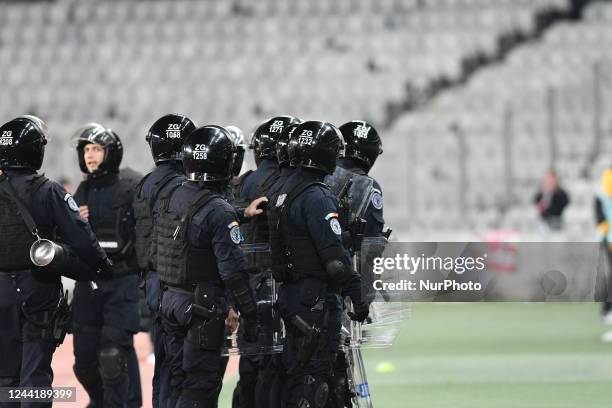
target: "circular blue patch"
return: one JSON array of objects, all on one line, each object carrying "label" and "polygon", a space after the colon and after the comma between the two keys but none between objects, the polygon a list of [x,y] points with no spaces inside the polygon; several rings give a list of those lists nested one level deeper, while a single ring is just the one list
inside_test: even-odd
[{"label": "circular blue patch", "polygon": [[77,212],[79,211],[79,208],[73,197],[67,194],[65,198],[65,200],[68,206],[72,211]]},{"label": "circular blue patch", "polygon": [[381,193],[377,192],[374,192],[372,196],[371,202],[375,209],[379,210],[382,209],[383,205],[383,201]]},{"label": "circular blue patch", "polygon": [[240,244],[240,243],[242,240],[242,234],[240,229],[239,226],[233,226],[230,230],[230,237],[233,243],[234,242],[236,244]]},{"label": "circular blue patch", "polygon": [[341,235],[342,230],[341,227],[341,226],[337,218],[331,218],[330,221],[330,226],[333,232],[337,235]]}]

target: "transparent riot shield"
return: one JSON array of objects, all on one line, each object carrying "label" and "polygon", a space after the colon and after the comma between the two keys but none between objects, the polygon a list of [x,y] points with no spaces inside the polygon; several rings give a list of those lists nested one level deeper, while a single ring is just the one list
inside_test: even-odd
[{"label": "transparent riot shield", "polygon": [[[342,330],[342,335],[346,337],[343,350],[345,354],[347,365],[347,377],[348,387],[351,392],[353,405],[358,408],[373,408],[373,403],[369,389],[369,385],[362,354],[360,346],[351,347],[351,336],[352,332],[351,323],[348,330],[344,324]],[[348,307],[351,308],[350,301]]]},{"label": "transparent riot shield", "polygon": [[359,175],[337,166],[333,175],[326,177],[325,182],[340,201],[345,199],[348,201],[350,210],[348,222],[351,223],[357,218],[363,218],[366,209],[372,197],[373,191],[373,179],[367,176]]},{"label": "transparent riot shield", "polygon": [[370,316],[362,323],[352,321],[347,314],[354,309],[350,299],[345,299],[345,311],[342,329],[343,350],[346,355],[348,368],[347,376],[354,406],[358,408],[373,408],[372,397],[370,393],[366,370],[361,351],[362,348],[380,348],[389,347],[394,343],[400,328],[400,322],[410,314],[407,305],[387,292],[375,290],[373,284],[377,277],[374,268],[374,259],[384,257],[388,239],[384,237],[363,238],[360,250],[353,257],[353,266],[360,273],[362,280],[362,298],[370,304]]},{"label": "transparent riot shield", "polygon": [[[282,346],[284,338],[284,328],[282,320],[274,308],[277,298],[277,286],[269,267],[261,267],[257,273],[250,275],[249,282],[258,306],[258,328],[259,333],[257,342],[247,342],[241,334],[240,326],[235,333],[227,333],[226,343],[222,352],[223,355],[256,355],[276,353],[282,352]],[[249,260],[270,259],[270,248],[268,243],[257,243],[255,244],[241,244],[242,248]]]},{"label": "transparent riot shield", "polygon": [[354,267],[361,275],[362,283],[362,298],[370,304],[370,314],[367,320],[361,325],[350,321],[346,315],[345,322],[350,333],[351,341],[351,346],[372,347],[388,347],[392,345],[399,330],[401,320],[407,318],[410,312],[409,305],[390,293],[376,289],[375,281],[381,279],[374,269],[375,259],[386,256],[387,242],[386,237],[368,237],[363,239],[360,251],[356,252],[353,257]]}]

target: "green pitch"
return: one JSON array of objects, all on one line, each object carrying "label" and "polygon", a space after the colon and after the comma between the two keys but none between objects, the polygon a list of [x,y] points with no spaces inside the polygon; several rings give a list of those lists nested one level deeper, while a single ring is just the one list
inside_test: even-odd
[{"label": "green pitch", "polygon": [[[404,322],[399,336],[393,348],[381,350],[366,350],[365,356],[369,382],[375,408],[608,408],[612,406],[612,345],[601,342],[601,335],[612,327],[603,325],[599,318],[599,305],[564,303],[550,304],[480,303],[476,304],[414,304],[411,318]],[[219,407],[229,407],[231,394],[237,378],[233,378],[225,383]]]}]

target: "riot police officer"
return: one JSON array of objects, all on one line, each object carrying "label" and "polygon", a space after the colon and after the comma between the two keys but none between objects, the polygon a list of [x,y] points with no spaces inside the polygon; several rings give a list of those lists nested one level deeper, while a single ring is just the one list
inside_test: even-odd
[{"label": "riot police officer", "polygon": [[292,137],[294,131],[302,121],[300,119],[299,122],[287,126],[283,131],[277,142],[276,150],[278,163],[280,172],[279,171],[279,176],[275,183],[270,187],[266,193],[268,197],[272,196],[286,181],[293,172],[295,168],[295,164],[290,161],[289,154],[290,144],[292,144],[291,149],[296,143],[298,139]]},{"label": "riot police officer", "polygon": [[[292,116],[277,116],[267,120],[258,126],[253,133],[251,140],[251,144],[257,166],[257,170],[247,172],[240,177],[236,196],[238,207],[265,195],[272,185],[278,180],[280,173],[277,158],[277,143],[289,125],[301,123],[301,120]],[[239,367],[240,378],[236,386],[233,401],[233,406],[243,408],[256,406],[256,388],[262,388],[262,384],[257,384],[260,368],[265,364],[263,355],[243,355],[240,360]],[[268,241],[268,229],[267,220],[265,215],[244,225],[245,242],[250,244]],[[251,277],[251,288],[259,287],[264,292],[267,286],[261,284],[266,278],[266,274],[262,271],[269,265],[269,261],[264,254],[254,254],[249,257],[249,265],[259,268],[260,273]],[[268,293],[256,293],[255,296],[259,299],[268,297]],[[248,347],[240,338],[242,348]]]},{"label": "riot police officer", "polygon": [[[58,306],[63,304],[60,274],[44,268],[33,267],[28,250],[36,239],[27,225],[26,212],[30,216],[40,237],[55,240],[54,231],[58,232],[63,240],[90,268],[99,269],[104,265],[108,258],[99,245],[89,225],[80,217],[78,207],[72,197],[58,184],[37,173],[42,164],[47,140],[46,124],[35,116],[21,116],[0,126],[0,227],[2,231],[0,248],[0,353],[2,360],[0,367],[0,386],[51,387],[53,376],[51,365],[52,354],[63,338],[66,329],[60,325],[65,318]],[[52,406],[48,403],[35,406]]]},{"label": "riot police officer", "polygon": [[342,311],[341,290],[350,296],[355,306],[354,319],[362,321],[367,317],[368,309],[361,300],[360,276],[352,270],[341,239],[342,229],[338,220],[338,204],[333,194],[322,181],[326,175],[333,173],[343,144],[342,137],[337,128],[327,122],[309,121],[301,124],[294,130],[293,137],[297,139],[290,158],[298,167],[278,192],[271,197],[268,206],[268,215],[274,277],[280,284],[278,304],[286,329],[283,356],[284,365],[287,370],[288,406],[297,407],[324,407],[329,395],[329,380],[336,354],[339,349]]},{"label": "riot police officer", "polygon": [[257,308],[248,284],[247,267],[240,245],[242,238],[237,215],[233,207],[222,196],[231,176],[234,147],[227,130],[218,126],[205,126],[192,131],[183,144],[183,163],[187,182],[162,198],[156,223],[157,247],[157,272],[166,289],[162,293],[161,312],[167,347],[167,358],[170,364],[173,395],[168,402],[171,407],[175,403],[180,407],[215,407],[222,382],[224,359],[220,354],[224,342],[225,322],[231,300],[243,317],[244,334],[251,340],[255,339]]},{"label": "riot police officer", "polygon": [[156,167],[153,171],[145,176],[137,186],[133,206],[136,223],[135,231],[137,259],[139,268],[144,273],[146,298],[148,307],[154,318],[150,329],[155,359],[155,364],[153,380],[153,407],[165,407],[170,391],[170,373],[167,367],[163,342],[163,332],[160,320],[157,315],[160,304],[160,284],[153,260],[155,259],[154,248],[152,246],[154,223],[152,212],[160,196],[174,187],[183,183],[185,179],[183,172],[181,151],[183,142],[186,136],[196,128],[195,124],[186,116],[177,114],[168,114],[156,120],[147,133],[146,138]]},{"label": "riot police officer", "polygon": [[99,288],[95,291],[89,286],[79,282],[75,285],[74,298],[74,350],[75,360],[74,373],[89,395],[93,407],[141,406],[140,381],[137,360],[133,344],[133,336],[139,330],[138,296],[138,266],[135,259],[134,243],[135,237],[134,227],[135,223],[132,206],[134,187],[134,181],[119,177],[119,167],[123,154],[123,146],[116,132],[96,124],[89,124],[78,131],[74,139],[78,156],[79,167],[87,178],[78,186],[75,196],[82,217],[88,221],[102,246],[114,263],[113,275],[98,283]]},{"label": "riot police officer", "polygon": [[276,149],[277,141],[281,136],[285,128],[292,124],[302,122],[299,119],[292,116],[276,116],[260,124],[253,133],[251,140],[251,145],[254,151],[255,161],[257,165],[257,170],[246,172],[242,177],[237,196],[245,202],[249,202],[259,197],[264,196],[268,188],[275,182],[278,177],[279,171]]},{"label": "riot police officer", "polygon": [[[332,175],[326,177],[325,181],[336,196],[341,201],[340,216],[341,225],[345,231],[343,242],[352,255],[359,250],[357,243],[361,239],[355,236],[375,237],[382,236],[384,226],[382,193],[381,188],[377,181],[367,175],[377,158],[383,152],[380,138],[374,127],[365,121],[353,120],[342,125],[339,129],[342,134],[346,144],[345,152],[339,160],[338,166]],[[334,374],[330,383],[333,398],[329,399],[327,407],[332,408],[351,406],[350,398],[352,390],[348,390],[347,369],[351,369],[343,352],[339,352],[334,367]],[[372,275],[362,276],[363,288],[371,288]],[[366,303],[372,300],[373,294],[370,290],[367,297]]]},{"label": "riot police officer", "polygon": [[[285,371],[280,354],[273,353],[260,356],[245,355],[241,357],[240,364],[241,379],[235,390],[233,406],[250,406],[272,408],[281,406],[281,396],[285,381]],[[279,168],[279,176],[266,192],[266,198],[272,197],[284,184],[295,168],[294,164],[289,161],[289,145],[293,131],[302,121],[298,118],[296,122],[284,128],[277,141],[276,150]],[[265,242],[269,240],[269,236],[260,233],[261,236],[252,241]],[[274,313],[267,320],[272,319],[272,326],[277,326],[277,318]],[[240,399],[241,385],[245,385],[246,397]],[[267,325],[260,325],[260,330],[270,331],[271,327]],[[261,292],[267,286],[260,285],[257,292]],[[257,282],[262,280],[261,277],[254,282],[257,288]]]},{"label": "riot police officer", "polygon": [[346,151],[339,161],[338,166],[333,175],[327,178],[325,182],[333,186],[342,187],[348,179],[352,179],[352,185],[348,194],[351,211],[354,215],[359,205],[358,201],[366,201],[359,215],[363,217],[366,223],[364,235],[370,237],[382,235],[384,226],[382,190],[378,182],[372,178],[368,174],[377,158],[382,152],[382,143],[377,131],[372,125],[364,121],[354,120],[343,124],[340,128],[346,144]]}]

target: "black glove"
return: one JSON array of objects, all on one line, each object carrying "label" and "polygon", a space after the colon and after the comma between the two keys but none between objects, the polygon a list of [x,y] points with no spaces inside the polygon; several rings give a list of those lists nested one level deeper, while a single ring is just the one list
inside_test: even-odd
[{"label": "black glove", "polygon": [[259,329],[258,327],[257,320],[252,318],[246,318],[242,317],[240,325],[241,325],[241,332],[244,339],[248,342],[253,343],[258,340]]},{"label": "black glove", "polygon": [[114,266],[112,261],[108,258],[106,258],[103,264],[98,271],[97,279],[102,280],[109,280],[113,278],[114,276]]},{"label": "black glove", "polygon": [[365,303],[360,303],[362,304],[354,305],[354,310],[353,312],[349,312],[347,313],[351,320],[356,321],[363,323],[367,318],[369,314],[369,304]]}]

